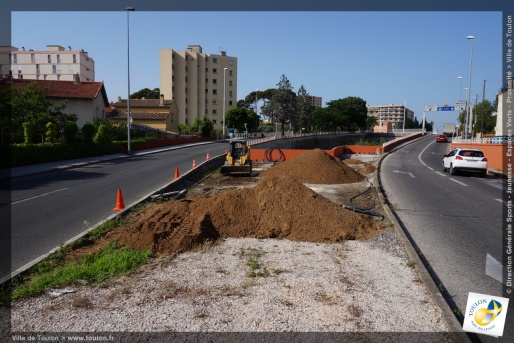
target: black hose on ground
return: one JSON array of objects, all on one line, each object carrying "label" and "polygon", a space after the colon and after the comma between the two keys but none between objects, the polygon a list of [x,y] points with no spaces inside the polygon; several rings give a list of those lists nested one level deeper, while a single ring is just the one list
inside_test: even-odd
[{"label": "black hose on ground", "polygon": [[[276,163],[285,161],[285,156],[281,149],[277,148],[273,148],[269,149],[269,148],[265,150],[265,157],[268,162],[271,162]],[[272,155],[275,150],[277,150],[279,154],[279,156],[277,159],[273,160]]]}]

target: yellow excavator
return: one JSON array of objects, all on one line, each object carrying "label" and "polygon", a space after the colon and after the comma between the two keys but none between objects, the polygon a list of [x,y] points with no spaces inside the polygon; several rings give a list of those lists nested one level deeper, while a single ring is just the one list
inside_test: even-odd
[{"label": "yellow excavator", "polygon": [[229,147],[225,163],[221,168],[220,173],[223,175],[249,175],[252,170],[252,162],[250,159],[250,145],[243,139],[233,139],[229,141]]}]

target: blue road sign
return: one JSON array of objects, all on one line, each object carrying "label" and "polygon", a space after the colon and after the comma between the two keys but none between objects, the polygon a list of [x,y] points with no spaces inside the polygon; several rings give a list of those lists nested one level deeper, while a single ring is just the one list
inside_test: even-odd
[{"label": "blue road sign", "polygon": [[439,112],[440,111],[454,111],[455,107],[453,106],[442,106],[444,107],[439,107],[437,108]]}]

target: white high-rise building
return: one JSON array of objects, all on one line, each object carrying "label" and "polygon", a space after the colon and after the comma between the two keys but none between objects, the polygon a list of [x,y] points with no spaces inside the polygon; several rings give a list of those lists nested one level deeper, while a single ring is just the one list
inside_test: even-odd
[{"label": "white high-rise building", "polygon": [[[160,91],[164,98],[174,100],[178,107],[179,113],[179,123],[191,125],[196,118],[206,117],[213,121],[215,129],[222,129],[223,115],[223,108],[227,112],[237,106],[237,57],[227,56],[225,51],[221,51],[220,54],[211,54],[203,53],[201,45],[189,45],[185,51],[178,51],[171,49],[160,49]],[[222,105],[225,100],[225,106]]]},{"label": "white high-rise building", "polygon": [[94,64],[94,60],[88,56],[87,52],[83,50],[73,50],[70,46],[66,49],[58,45],[46,45],[47,49],[43,51],[37,51],[32,49],[26,50],[24,46],[20,49],[12,46],[0,46],[0,77],[5,78],[11,74],[14,79],[55,80],[70,81],[74,81],[78,73],[81,82],[95,82]]}]

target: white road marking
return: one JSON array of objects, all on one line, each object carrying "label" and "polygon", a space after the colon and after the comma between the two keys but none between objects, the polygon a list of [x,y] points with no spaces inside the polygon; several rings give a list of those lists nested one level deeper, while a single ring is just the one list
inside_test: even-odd
[{"label": "white road marking", "polygon": [[468,186],[468,185],[454,179],[450,178],[450,180],[460,184],[464,186]]},{"label": "white road marking", "polygon": [[41,197],[45,196],[58,192],[68,189],[68,187],[65,188],[49,192],[35,196],[28,198],[12,202],[11,201],[11,205],[17,204],[20,203],[31,200]]},{"label": "white road marking", "polygon": [[400,170],[396,170],[392,172],[396,173],[400,174],[398,173],[409,174],[412,178],[416,178],[415,177],[412,173],[408,172],[398,171]]},{"label": "white road marking", "polygon": [[444,177],[446,177],[446,175],[440,172],[436,172],[436,174],[438,174]]},{"label": "white road marking", "polygon": [[503,200],[501,199],[493,199],[495,200],[503,203]]},{"label": "white road marking", "polygon": [[486,255],[486,264],[485,273],[496,280],[505,284],[507,280],[503,281],[503,275],[506,274],[506,269],[502,264],[502,263],[498,261],[492,256],[488,253]]}]

